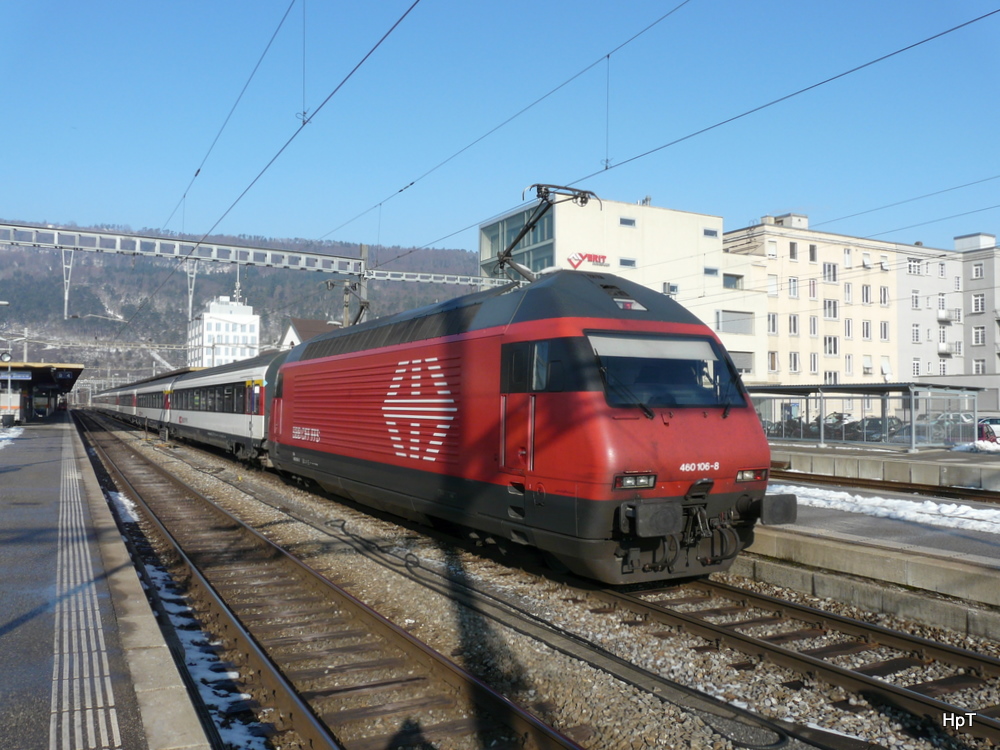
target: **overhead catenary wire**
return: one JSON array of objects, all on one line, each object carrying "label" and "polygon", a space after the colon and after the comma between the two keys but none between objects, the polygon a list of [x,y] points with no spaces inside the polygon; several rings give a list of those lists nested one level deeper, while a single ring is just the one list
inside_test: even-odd
[{"label": "overhead catenary wire", "polygon": [[[611,170],[653,155],[663,150],[754,114],[838,80],[936,40],[1000,13],[999,8],[886,54],[788,94],[735,115],[614,164],[606,164],[602,169],[565,184],[576,185]],[[533,103],[423,175],[420,179],[443,165],[543,100],[605,59],[603,56]],[[412,253],[443,241],[479,225],[482,222],[476,222],[399,256],[404,257]],[[685,4],[683,3],[616,48],[609,55],[633,41]],[[319,238],[324,238],[378,207],[381,203],[375,205]],[[411,183],[397,192],[401,192],[415,183]]]},{"label": "overhead catenary wire", "polygon": [[[231,204],[183,257],[179,257],[177,261],[184,261],[191,257],[195,251],[209,236],[279,158],[305,128],[366,62],[422,0],[415,0],[327,96],[311,115],[302,119],[298,127]],[[117,340],[168,281],[182,264],[178,263],[167,273],[162,281],[139,306],[133,314],[115,335],[112,340]]]},{"label": "overhead catenary wire", "polygon": [[[167,228],[179,208],[184,204],[194,182],[200,175],[202,170],[255,76],[268,52],[289,15],[296,0],[291,0],[282,17],[257,61],[248,78],[233,104],[205,154],[191,178],[180,199],[167,220],[162,224],[163,228]],[[304,95],[304,71],[303,73],[303,99]]]},{"label": "overhead catenary wire", "polygon": [[610,56],[632,43],[692,1],[684,0],[683,1],[599,58],[554,87],[448,157],[375,204],[317,238],[321,240],[349,225],[415,185],[518,118],[606,60],[610,60]]},{"label": "overhead catenary wire", "polygon": [[815,83],[690,133],[582,177],[567,184],[574,185],[595,177],[607,171],[621,167],[652,155],[673,146],[709,132],[774,106],[848,76],[943,37],[1000,13],[999,8],[935,34]]}]

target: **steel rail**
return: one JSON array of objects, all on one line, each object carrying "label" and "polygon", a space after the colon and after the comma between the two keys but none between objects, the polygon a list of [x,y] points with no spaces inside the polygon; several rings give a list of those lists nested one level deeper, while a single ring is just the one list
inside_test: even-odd
[{"label": "steel rail", "polygon": [[850,488],[887,491],[957,499],[971,500],[996,504],[1000,504],[1000,492],[976,488],[956,487],[905,482],[847,477],[800,472],[794,472],[776,468],[772,466],[770,477],[772,481],[812,483]]},{"label": "steel rail", "polygon": [[[686,631],[728,646],[747,654],[759,657],[799,673],[806,673],[860,695],[873,704],[891,704],[914,714],[937,720],[939,726],[944,727],[944,715],[964,714],[964,710],[923,694],[832,664],[822,659],[795,651],[739,632],[732,628],[733,623],[715,624],[695,615],[671,609],[664,604],[650,603],[630,594],[605,589],[595,593],[607,602],[665,623],[682,627]],[[976,718],[969,730],[972,735],[1000,743],[1000,721],[990,716],[977,713]],[[881,635],[873,625],[872,635]],[[781,601],[782,606],[789,604]]]},{"label": "steel rail", "polygon": [[[179,542],[147,504],[141,492],[137,490],[87,426],[81,422],[90,439],[90,443],[117,484],[128,490],[130,497],[140,504],[146,518],[170,547],[190,576],[190,583],[208,603],[212,619],[224,633],[238,643],[247,664],[267,690],[282,716],[296,732],[316,750],[343,750],[330,733],[255,640],[242,625],[236,616],[184,551]],[[151,464],[152,468],[163,475],[159,468]]]},{"label": "steel rail", "polygon": [[[488,711],[490,716],[512,729],[528,747],[540,750],[583,750],[574,741],[558,732],[492,689],[486,684],[381,615],[326,577],[190,487],[167,470],[137,455],[139,459],[166,481],[184,487],[185,492],[203,502],[216,514],[277,556],[294,566],[303,576],[318,583],[328,592],[332,592],[343,605],[363,619],[388,641],[401,645],[410,657],[442,673],[454,690],[468,694],[473,702]],[[297,702],[293,707],[298,713],[306,706],[309,715],[329,738],[329,731],[279,672],[275,672],[280,678],[282,687],[291,690]],[[265,663],[254,665],[266,674],[278,669],[249,633],[249,642],[253,644],[256,654]],[[232,614],[212,587],[199,573],[200,579],[228,614]],[[247,632],[233,614],[233,624],[228,626],[241,635]],[[156,525],[176,545],[176,540],[157,518]],[[183,561],[195,570],[193,562],[182,552]],[[336,749],[340,745],[328,745]]]}]

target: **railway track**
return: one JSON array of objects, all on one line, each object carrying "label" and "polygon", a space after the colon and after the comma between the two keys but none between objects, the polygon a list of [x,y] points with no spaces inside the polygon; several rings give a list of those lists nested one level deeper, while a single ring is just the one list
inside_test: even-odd
[{"label": "railway track", "polygon": [[841,477],[822,474],[788,471],[786,463],[772,464],[770,476],[772,482],[816,484],[846,488],[888,491],[913,494],[1000,504],[1000,492],[974,488],[941,486],[906,482],[891,482],[876,480],[870,480],[858,477]]},{"label": "railway track", "polygon": [[211,603],[215,626],[231,648],[242,655],[259,692],[278,711],[277,730],[297,734],[305,747],[371,750],[447,740],[451,748],[580,748],[576,743],[515,705],[353,597],[342,588],[138,454],[95,424],[88,432],[90,441],[117,481],[145,510],[146,514],[189,569],[192,582]]},{"label": "railway track", "polygon": [[[595,594],[630,617],[640,616],[649,626],[675,626],[699,635],[713,644],[723,644],[746,654],[843,687],[876,705],[891,705],[928,718],[938,726],[962,726],[971,734],[1000,743],[1000,660],[798,604],[714,582],[701,582],[631,593],[603,590]],[[755,668],[749,661],[737,668]]]},{"label": "railway track", "polygon": [[[704,648],[716,650],[721,643],[745,651],[750,659],[733,665],[736,669],[756,668],[765,660],[842,687],[875,705],[895,705],[917,716],[927,716],[934,727],[948,726],[945,716],[976,717],[964,731],[997,742],[996,706],[974,702],[974,695],[996,687],[1000,662],[887,630],[779,600],[703,582],[689,587],[637,592],[605,591],[584,585],[563,595],[568,602],[596,597],[607,606],[590,610],[620,617],[624,632],[656,631],[653,636],[665,639],[683,629],[708,640]],[[492,618],[663,699],[689,707],[710,725],[715,722],[722,736],[755,736],[751,744],[760,747],[795,746],[797,739],[823,747],[864,747],[867,743],[781,722],[762,721],[755,714],[741,715],[734,707],[688,690],[619,659],[579,637],[518,610],[516,603],[499,600],[467,584],[424,567],[416,554],[402,560],[348,533],[325,516],[310,517],[293,508],[295,503],[257,497],[280,511],[329,534],[333,544],[348,546],[410,576],[473,611]],[[866,659],[853,670],[839,662],[851,659]],[[893,684],[891,674],[904,676],[903,684]],[[922,679],[927,670],[933,670],[935,675]]]}]

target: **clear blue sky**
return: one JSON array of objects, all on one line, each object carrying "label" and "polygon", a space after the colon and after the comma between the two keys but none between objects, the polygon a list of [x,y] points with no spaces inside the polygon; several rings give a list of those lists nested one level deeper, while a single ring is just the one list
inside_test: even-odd
[{"label": "clear blue sky", "polygon": [[[517,205],[530,183],[578,184],[605,199],[634,202],[648,195],[656,206],[723,216],[727,230],[755,223],[763,214],[806,213],[813,225],[1000,174],[1000,64],[997,57],[999,14],[781,103],[624,165],[624,161],[1000,8],[1000,0],[692,0],[631,43],[614,50],[682,2],[423,0],[320,111],[316,110],[413,1],[341,2],[306,0],[297,1],[179,210],[179,202],[287,8],[289,0],[174,0],[170,2],[7,0],[0,5],[3,181],[0,187],[0,218],[33,222],[123,225],[197,233],[218,232],[392,245],[476,248],[476,231],[463,229]],[[948,248],[954,235],[1000,230],[1000,204],[1000,178],[821,227],[833,232]],[[519,117],[426,176],[435,167],[593,63],[598,63]],[[295,132],[303,107],[314,117],[228,214],[228,210]]]}]

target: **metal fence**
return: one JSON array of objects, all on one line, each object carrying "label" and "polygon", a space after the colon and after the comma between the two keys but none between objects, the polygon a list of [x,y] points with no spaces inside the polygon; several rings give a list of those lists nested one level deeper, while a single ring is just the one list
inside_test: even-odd
[{"label": "metal fence", "polygon": [[768,437],[772,439],[818,443],[879,444],[904,448],[944,447],[973,442],[980,438],[976,393],[939,392],[931,389],[908,392],[860,394],[837,394],[825,393],[786,395],[764,395],[752,393],[752,399]]}]

